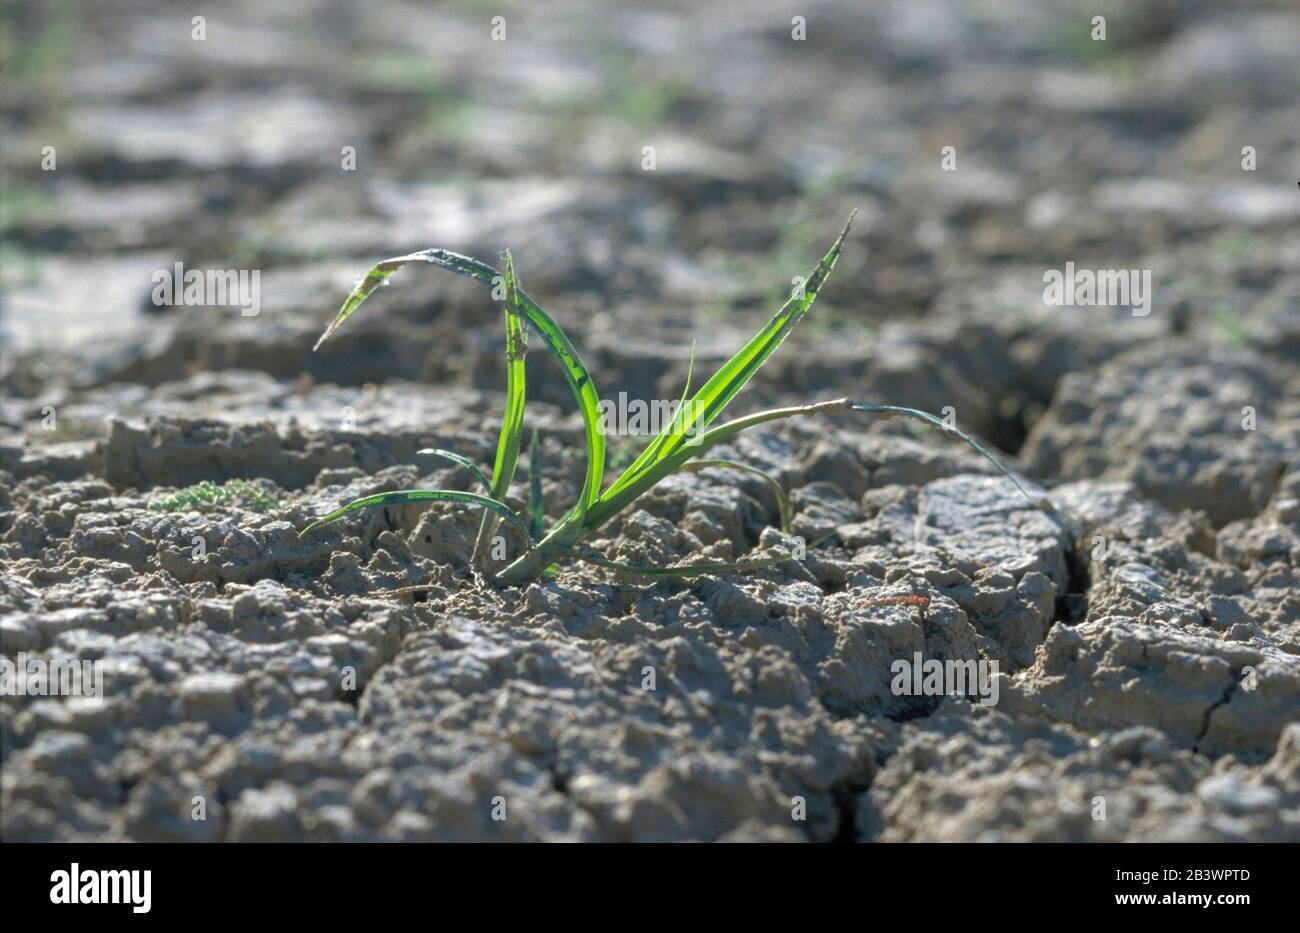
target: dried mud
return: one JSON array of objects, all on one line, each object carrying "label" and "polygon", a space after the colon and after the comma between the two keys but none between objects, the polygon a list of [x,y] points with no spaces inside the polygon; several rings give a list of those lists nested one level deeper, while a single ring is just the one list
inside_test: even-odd
[{"label": "dried mud", "polygon": [[[1300,17],[1285,3],[1240,9],[1173,0],[1155,4],[813,3],[807,44],[790,42],[786,7],[762,3],[510,15],[511,69],[474,11],[420,5],[209,4],[212,42],[190,42],[188,15],[142,2],[86,15],[74,67],[17,81],[0,123],[6,186],[0,469],[0,656],[102,662],[105,700],[0,695],[0,835],[6,840],[257,840],[1300,841],[1300,203],[1286,165],[1300,149],[1295,63]],[[957,424],[994,445],[1048,506],[1037,510],[983,460],[936,432],[857,416],[789,423],[741,436],[729,453],[774,473],[789,491],[807,559],[751,573],[654,582],[580,564],[520,589],[485,585],[465,568],[479,517],[460,507],[370,510],[299,540],[304,524],[351,497],[426,484],[470,489],[467,475],[415,452],[441,446],[490,464],[504,394],[499,313],[480,291],[432,273],[405,271],[317,355],[309,348],[351,282],[376,259],[437,244],[489,259],[509,245],[525,285],[573,335],[606,397],[677,398],[695,337],[698,375],[743,343],[855,205],[860,219],[817,309],[737,400],[735,410],[842,396],[956,412]],[[626,563],[727,560],[788,540],[777,528],[777,503],[760,479],[712,470],[673,476],[600,533],[597,548]],[[559,514],[579,491],[583,432],[558,369],[539,350],[530,355],[528,427],[540,430],[548,513]],[[1067,262],[1155,270],[1153,313],[1043,306],[1042,272]],[[150,274],[175,262],[262,269],[262,313],[149,305]],[[915,657],[998,663],[998,699],[897,695],[890,665]],[[197,482],[252,481],[275,506],[236,501],[165,513],[149,506]],[[1111,20],[1105,49],[1085,41],[1094,6]],[[53,181],[31,164],[46,139],[61,153]],[[336,152],[355,145],[361,169],[341,174]],[[957,146],[958,171],[939,171],[939,149]],[[1243,144],[1258,148],[1259,171],[1240,170]],[[52,14],[20,6],[41,36]],[[646,144],[658,147],[654,174],[638,167]]]}]

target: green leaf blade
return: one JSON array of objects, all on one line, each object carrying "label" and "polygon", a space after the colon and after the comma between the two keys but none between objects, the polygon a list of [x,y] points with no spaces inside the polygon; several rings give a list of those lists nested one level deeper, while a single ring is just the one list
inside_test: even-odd
[{"label": "green leaf blade", "polygon": [[511,254],[507,251],[505,326],[506,331],[507,385],[506,407],[492,476],[492,496],[504,500],[516,472],[521,441],[526,398],[526,376],[527,326],[519,308],[518,287]]},{"label": "green leaf blade", "polygon": [[[504,317],[506,337],[507,394],[490,487],[490,496],[504,501],[516,472],[520,447],[526,399],[526,376],[527,324],[519,309],[517,280],[511,254],[506,250],[506,295],[504,305]],[[482,559],[496,530],[499,518],[491,512],[485,510],[472,554],[472,562],[477,563]]]},{"label": "green leaf blade", "polygon": [[783,342],[800,319],[808,312],[835,265],[855,217],[851,214],[842,231],[806,282],[801,294],[793,295],[760,331],[722,366],[676,414],[674,418],[623,474],[602,495],[603,500],[616,496],[655,464],[673,456],[718,417],[736,395]]},{"label": "green leaf blade", "polygon": [[[586,476],[578,504],[551,530],[557,541],[572,540],[581,535],[583,518],[588,508],[599,497],[603,478],[606,448],[599,408],[599,396],[590,375],[576,349],[566,334],[523,289],[516,289],[518,309],[539,334],[550,351],[559,359],[584,421],[587,461]],[[331,323],[316,344],[318,349],[389,275],[410,263],[427,263],[494,287],[500,274],[494,267],[475,259],[440,248],[434,248],[383,261],[372,268],[347,297]]]},{"label": "green leaf blade", "polygon": [[653,577],[678,577],[717,573],[745,571],[770,567],[796,559],[793,555],[726,562],[679,565],[673,566],[630,565],[605,558],[589,548],[583,548],[568,553],[579,560],[609,569],[630,574]]},{"label": "green leaf blade", "polygon": [[477,505],[492,510],[508,521],[527,539],[529,530],[519,517],[504,503],[483,495],[467,492],[437,489],[433,490],[402,490],[382,493],[357,499],[312,522],[298,534],[300,538],[317,529],[354,513],[368,508],[442,501],[460,502]]},{"label": "green leaf blade", "polygon": [[537,431],[534,429],[531,436],[529,450],[529,508],[531,519],[530,529],[533,540],[540,540],[543,532],[544,510],[544,503],[542,487],[542,455]]},{"label": "green leaf blade", "polygon": [[886,417],[904,416],[920,420],[956,437],[972,448],[1012,482],[1023,496],[1034,506],[1050,514],[1050,504],[1031,496],[1011,471],[973,438],[930,413],[906,407],[852,402],[843,398],[812,404],[762,411],[727,422],[692,439],[689,445],[653,464],[615,495],[605,497],[592,509],[587,521],[588,530],[594,530],[625,508],[660,481],[709,449],[752,427],[775,420],[825,413],[839,413],[854,411]]},{"label": "green leaf blade", "polygon": [[461,455],[449,450],[433,448],[424,448],[417,451],[417,455],[435,456],[450,461],[471,471],[487,493],[495,498],[501,498],[494,495],[492,484],[482,469],[471,460]]}]

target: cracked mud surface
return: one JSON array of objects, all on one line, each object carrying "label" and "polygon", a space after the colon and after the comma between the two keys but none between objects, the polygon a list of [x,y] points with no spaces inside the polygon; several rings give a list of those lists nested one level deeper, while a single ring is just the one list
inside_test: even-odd
[{"label": "cracked mud surface", "polygon": [[[6,840],[261,840],[1300,841],[1300,203],[1290,171],[1300,147],[1295,61],[1300,19],[1288,4],[1122,3],[813,3],[806,44],[790,42],[786,7],[767,3],[513,14],[503,50],[475,11],[385,3],[374,14],[303,2],[211,4],[206,44],[168,4],[133,3],[68,22],[20,3],[5,15],[76,66],[19,71],[0,115],[5,191],[0,433],[0,657],[101,662],[105,699],[0,695],[0,837]],[[698,376],[750,337],[855,206],[862,214],[818,306],[734,404],[734,412],[842,396],[954,412],[1049,503],[1037,510],[980,458],[936,432],[858,415],[788,423],[742,435],[728,455],[768,470],[788,489],[807,559],[752,573],[652,582],[580,564],[524,588],[485,587],[465,570],[479,517],[460,507],[371,510],[298,540],[307,521],[358,495],[421,486],[470,489],[469,477],[415,451],[440,446],[491,464],[504,386],[499,312],[478,289],[436,273],[404,270],[318,354],[309,348],[355,278],[377,259],[437,244],[488,259],[510,246],[524,286],[569,330],[605,397],[677,398],[695,337]],[[765,483],[730,470],[672,476],[598,534],[598,549],[629,564],[724,561],[788,541]],[[539,348],[530,355],[527,426],[540,431],[548,515],[561,514],[582,482],[582,429],[559,371]],[[1043,305],[1042,273],[1065,264],[1154,270],[1152,314]],[[261,313],[149,305],[152,270],[185,265],[262,270]],[[998,662],[997,699],[898,695],[890,665],[918,654],[940,660]],[[164,512],[156,504],[197,482],[251,481],[274,505],[238,500]],[[1105,49],[1085,39],[1094,12],[1110,19]],[[48,143],[60,152],[55,174],[31,157]],[[958,171],[939,171],[941,146],[957,146]],[[344,145],[358,148],[358,171],[338,171]],[[641,146],[654,144],[658,170],[640,171]],[[1259,150],[1258,171],[1240,169],[1245,143]],[[926,595],[928,609],[886,599]]]}]

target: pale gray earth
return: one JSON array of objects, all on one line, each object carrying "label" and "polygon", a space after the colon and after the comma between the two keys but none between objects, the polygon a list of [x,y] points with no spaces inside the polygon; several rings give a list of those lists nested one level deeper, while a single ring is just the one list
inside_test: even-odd
[{"label": "pale gray earth", "polygon": [[[603,8],[310,2],[205,4],[207,39],[193,41],[188,9],[137,1],[83,8],[6,3],[0,283],[0,659],[102,661],[105,699],[0,695],[0,839],[250,841],[260,840],[1300,841],[1300,70],[1300,16],[1291,2],[809,2],[806,42],[791,41],[788,4],[758,2]],[[931,429],[858,415],[785,422],[746,435],[724,452],[774,473],[790,493],[806,559],[765,570],[654,581],[575,563],[526,588],[494,586],[466,569],[479,516],[456,506],[368,511],[298,540],[307,522],[357,495],[425,485],[472,489],[468,474],[415,451],[450,447],[490,467],[504,395],[501,313],[483,290],[426,268],[402,271],[318,354],[310,348],[348,288],[375,260],[436,244],[494,261],[509,246],[525,286],[570,331],[605,398],[679,396],[695,339],[697,381],[754,333],[855,207],[861,211],[839,265],[813,313],[733,405],[734,413],[843,396],[952,412],[1023,477],[1039,508],[971,451]],[[770,489],[748,474],[714,470],[672,477],[598,534],[596,548],[629,564],[724,561],[787,546]],[[539,429],[548,515],[567,510],[582,480],[582,427],[558,368],[533,341],[527,427]],[[1044,305],[1042,275],[1065,264],[1153,270],[1152,312]],[[152,273],[174,264],[261,270],[261,311],[152,305]],[[925,658],[998,662],[998,699],[897,695],[890,665]],[[273,503],[240,500],[163,512],[158,503],[195,483],[248,479]],[[1107,42],[1088,39],[1097,14],[1108,16]],[[489,38],[498,11],[508,18],[506,42]],[[957,147],[957,171],[940,170],[944,145]],[[357,171],[340,169],[342,147],[356,147]],[[929,596],[928,610],[882,597]],[[509,501],[525,505],[523,471]]]}]

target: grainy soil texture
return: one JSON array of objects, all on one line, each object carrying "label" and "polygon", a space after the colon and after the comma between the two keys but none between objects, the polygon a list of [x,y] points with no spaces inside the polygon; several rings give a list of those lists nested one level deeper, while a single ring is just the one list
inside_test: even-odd
[{"label": "grainy soil texture", "polygon": [[[1,4],[0,628],[0,836],[5,840],[253,840],[1300,841],[1300,13],[1294,3],[1182,0],[629,3],[15,2]],[[451,448],[490,472],[506,395],[502,306],[480,285],[429,267],[402,269],[317,353],[311,348],[356,280],[380,259],[439,246],[500,266],[508,247],[523,286],[574,339],[604,400],[679,400],[693,353],[696,387],[756,332],[817,263],[853,208],[858,217],[816,305],[727,413],[840,398],[921,408],[972,434],[1021,478],[1037,505],[970,448],[932,426],[853,413],[771,422],[711,452],[769,472],[790,496],[790,532],[763,477],[723,468],[673,474],[585,542],[620,564],[726,563],[802,544],[803,558],[756,570],[651,578],[567,559],[527,585],[507,586],[469,565],[481,511],[462,502],[365,510],[300,538],[306,524],[356,497],[406,488],[479,489],[468,470],[416,451]],[[527,353],[528,409],[547,518],[563,515],[584,482],[584,428],[562,370],[534,333]],[[608,483],[649,438],[610,435]],[[507,503],[526,514],[532,461],[526,443]],[[41,684],[37,671],[87,672],[79,692]]]}]

